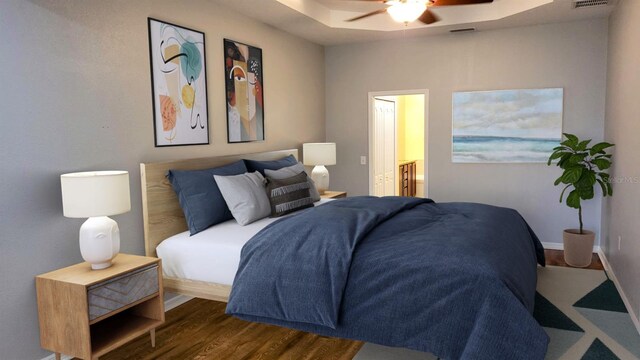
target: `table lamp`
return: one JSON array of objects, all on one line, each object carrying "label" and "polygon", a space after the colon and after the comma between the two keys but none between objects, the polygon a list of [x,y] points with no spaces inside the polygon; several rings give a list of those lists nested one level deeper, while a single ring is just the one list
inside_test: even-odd
[{"label": "table lamp", "polygon": [[315,166],[312,171],[311,178],[315,183],[319,193],[324,194],[329,187],[329,173],[325,166],[336,164],[336,143],[303,143],[303,164],[309,166]]},{"label": "table lamp", "polygon": [[91,264],[92,269],[96,270],[111,267],[111,261],[119,251],[120,245],[119,229],[117,223],[107,216],[128,212],[131,208],[130,203],[129,175],[128,171],[97,171],[95,172],[81,172],[60,175],[63,205],[63,213],[65,217],[74,218],[88,218],[81,227],[79,233],[80,250],[84,260]]}]

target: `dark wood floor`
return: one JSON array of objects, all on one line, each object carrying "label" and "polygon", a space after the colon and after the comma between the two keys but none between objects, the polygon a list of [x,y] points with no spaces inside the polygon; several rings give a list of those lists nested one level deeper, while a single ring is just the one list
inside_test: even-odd
[{"label": "dark wood floor", "polygon": [[156,348],[151,348],[149,335],[142,336],[120,348],[112,351],[99,359],[103,360],[140,359],[257,359],[263,360],[278,359],[320,359],[351,360],[363,344],[361,342],[325,337],[280,327],[243,321],[224,314],[226,303],[199,299],[194,299],[167,312],[166,321],[156,332]]},{"label": "dark wood floor", "polygon": [[[356,354],[363,344],[362,342],[325,337],[279,327],[242,321],[224,314],[226,303],[198,299],[194,299],[166,313],[166,323],[157,330],[156,348],[151,348],[148,334],[143,336],[120,348],[102,357],[103,360],[140,359],[258,359],[264,360],[279,359],[319,359],[350,360]],[[562,250],[545,250],[547,265],[566,266]],[[594,269],[604,269],[598,256],[594,253],[592,264],[587,268]]]}]

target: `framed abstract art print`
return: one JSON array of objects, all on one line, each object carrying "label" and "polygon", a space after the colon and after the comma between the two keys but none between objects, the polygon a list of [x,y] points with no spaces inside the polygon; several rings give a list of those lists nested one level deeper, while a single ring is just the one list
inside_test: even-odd
[{"label": "framed abstract art print", "polygon": [[208,112],[206,72],[205,39],[204,33],[158,20],[149,17],[148,21],[151,67],[155,147],[187,145],[209,144]]},{"label": "framed abstract art print", "polygon": [[265,139],[264,122],[264,108],[262,58],[262,49],[224,38],[225,74],[228,141],[230,143],[261,141]]}]

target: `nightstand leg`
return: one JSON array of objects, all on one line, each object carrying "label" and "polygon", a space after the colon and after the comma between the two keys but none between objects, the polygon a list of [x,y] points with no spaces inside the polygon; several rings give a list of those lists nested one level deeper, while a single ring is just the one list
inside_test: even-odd
[{"label": "nightstand leg", "polygon": [[155,347],[155,328],[150,330],[151,343],[152,347]]},{"label": "nightstand leg", "polygon": [[55,355],[55,359],[57,360],[61,360],[61,353],[56,352]]}]

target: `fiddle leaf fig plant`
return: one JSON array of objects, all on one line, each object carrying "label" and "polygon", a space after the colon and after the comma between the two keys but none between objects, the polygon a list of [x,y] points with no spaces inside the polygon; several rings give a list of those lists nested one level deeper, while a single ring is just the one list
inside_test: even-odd
[{"label": "fiddle leaf fig plant", "polygon": [[581,140],[573,134],[563,133],[565,139],[555,148],[548,161],[547,165],[551,165],[553,161],[557,160],[556,165],[562,169],[564,173],[554,182],[555,187],[563,183],[563,189],[560,196],[560,202],[562,202],[566,191],[571,190],[566,197],[567,206],[577,209],[580,227],[579,232],[583,235],[582,206],[581,200],[590,200],[595,196],[594,189],[597,182],[602,190],[603,197],[612,196],[613,192],[607,171],[612,165],[612,155],[608,154],[605,150],[616,145],[606,142],[602,142],[589,147],[591,140]]}]

